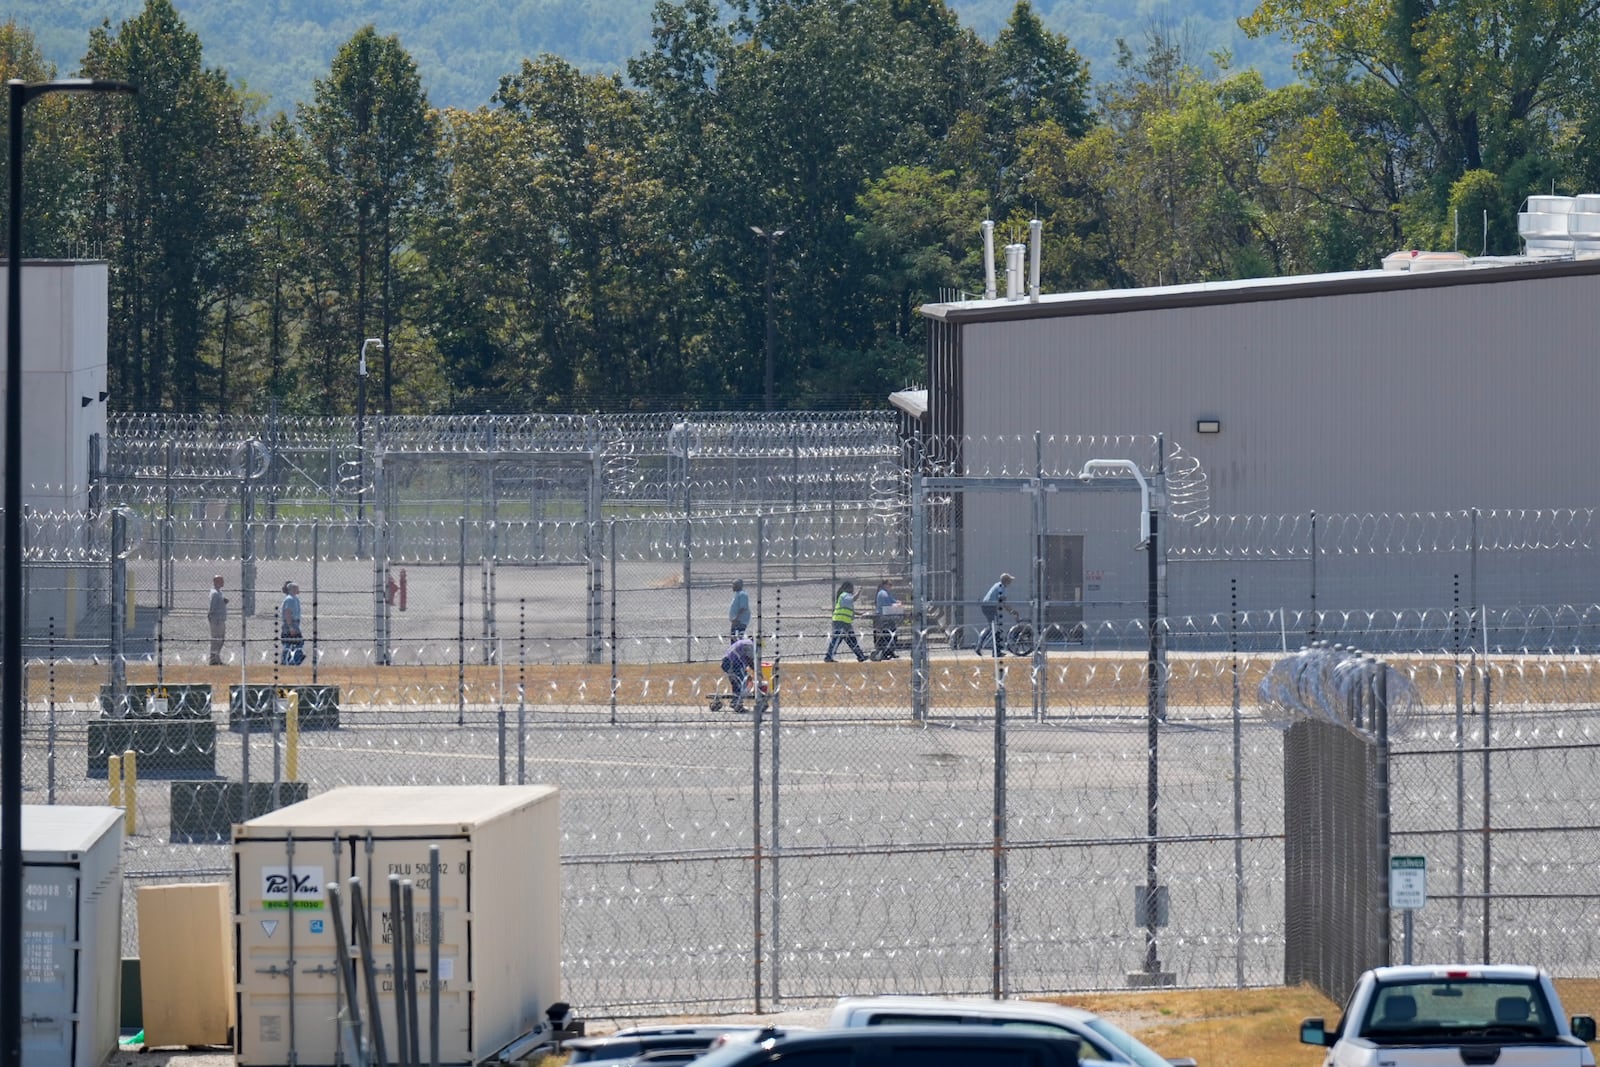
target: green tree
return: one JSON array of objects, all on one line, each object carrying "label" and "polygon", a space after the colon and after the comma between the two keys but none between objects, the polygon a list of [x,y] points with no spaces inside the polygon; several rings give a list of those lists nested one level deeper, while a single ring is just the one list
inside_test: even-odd
[{"label": "green tree", "polygon": [[[97,122],[113,105],[106,97],[87,99],[66,94],[48,94],[34,99],[27,107],[24,134],[24,200],[26,216],[20,237],[24,256],[65,258],[77,255],[98,255],[100,250],[87,244],[85,229],[95,201],[95,174],[79,122]],[[32,34],[13,21],[0,22],[0,82],[14,79],[34,83],[54,80],[59,74],[43,57]],[[0,183],[8,184],[9,158],[0,160]],[[0,135],[8,137],[9,114],[0,114]],[[0,229],[6,224],[7,205],[0,207]]]},{"label": "green tree", "polygon": [[434,288],[430,311],[453,388],[462,399],[559,408],[647,405],[651,397],[681,398],[689,329],[678,307],[686,279],[680,246],[668,239],[666,190],[651,166],[651,143],[635,95],[613,77],[583,75],[566,62],[547,56],[524,62],[519,72],[502,80],[495,108],[449,115],[446,132],[452,168],[446,205],[422,242]]},{"label": "green tree", "polygon": [[841,375],[835,353],[881,351],[877,342],[902,328],[899,314],[862,295],[871,257],[856,237],[857,197],[893,166],[930,165],[946,132],[979,86],[976,42],[958,29],[942,4],[880,1],[792,0],[735,7],[726,21],[704,0],[688,0],[682,5],[658,6],[655,48],[629,68],[650,103],[649,121],[663,141],[662,173],[670,188],[683,191],[668,208],[676,233],[688,240],[705,319],[710,368],[720,368],[721,387],[744,404],[759,396],[764,358],[766,245],[749,228],[787,229],[775,252],[779,396],[822,397],[859,374]]},{"label": "green tree", "polygon": [[870,258],[865,279],[887,304],[880,316],[891,324],[888,332],[900,339],[921,339],[916,307],[920,303],[940,299],[940,289],[957,288],[975,276],[974,265],[981,258],[980,227],[984,205],[981,191],[961,187],[953,171],[934,172],[923,166],[895,166],[881,178],[869,182],[857,200],[857,212],[850,217],[857,227],[856,236]]},{"label": "green tree", "polygon": [[[1372,87],[1359,101],[1380,106],[1387,137],[1383,155],[1394,173],[1403,215],[1426,244],[1446,226],[1452,187],[1469,170],[1499,175],[1502,203],[1517,204],[1556,174],[1551,133],[1572,117],[1594,110],[1584,97],[1600,55],[1600,14],[1592,0],[1422,0],[1335,2],[1331,0],[1265,0],[1243,24],[1251,34],[1282,33],[1298,48],[1297,64],[1314,86],[1353,84]],[[1490,238],[1490,251],[1512,251],[1516,246],[1515,230],[1503,225]],[[1359,129],[1354,112],[1344,114],[1348,129]],[[1336,102],[1352,99],[1335,92]]]},{"label": "green tree", "polygon": [[365,336],[382,338],[382,411],[393,412],[394,354],[393,334],[404,299],[396,290],[398,260],[411,239],[416,221],[436,192],[439,183],[438,130],[414,63],[395,37],[379,37],[370,24],[357,32],[336,54],[328,77],[315,83],[313,104],[299,109],[299,123],[309,147],[305,158],[314,165],[310,194],[321,242],[317,299],[325,305],[305,340],[319,354],[326,395],[348,395],[347,376],[335,368],[349,361]]},{"label": "green tree", "polygon": [[129,80],[140,92],[123,107],[101,110],[99,118],[82,131],[106,187],[109,209],[85,221],[87,240],[108,250],[112,270],[108,378],[119,405],[134,410],[199,410],[221,403],[220,380],[229,354],[225,324],[248,289],[255,256],[244,236],[258,196],[259,136],[242,101],[221,71],[203,67],[200,42],[184,25],[169,0],[147,0],[141,12],[112,32],[96,30],[82,67],[88,76]]}]

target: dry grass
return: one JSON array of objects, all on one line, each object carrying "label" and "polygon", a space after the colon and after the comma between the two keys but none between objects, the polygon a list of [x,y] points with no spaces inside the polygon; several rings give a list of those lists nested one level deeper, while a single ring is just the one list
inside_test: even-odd
[{"label": "dry grass", "polygon": [[1202,1067],[1314,1067],[1322,1061],[1322,1050],[1298,1043],[1299,1021],[1310,1016],[1336,1017],[1339,1007],[1309,987],[1235,990],[1188,990],[1078,995],[1055,999],[1108,1016],[1162,1055],[1194,1057]]},{"label": "dry grass", "polygon": [[[469,702],[494,699],[503,680],[509,691],[522,679],[530,703],[605,704],[612,693],[610,664],[508,665],[504,668],[477,665],[345,665],[332,653],[317,670],[318,683],[341,686],[355,703],[407,705],[422,699],[454,701],[459,676],[465,683]],[[1072,652],[1050,656],[1047,683],[1052,693],[1071,705],[1143,708],[1146,701],[1143,655]],[[1600,700],[1600,659],[1549,656],[1496,659],[1495,701],[1502,706],[1557,701],[1589,704]],[[726,684],[716,661],[689,663],[623,664],[617,668],[617,699],[624,704],[695,705]],[[787,660],[781,665],[783,689],[803,700],[811,693],[880,692],[886,700],[909,691],[909,659],[886,662],[824,664],[815,660]],[[970,654],[941,651],[931,660],[930,683],[936,702],[943,707],[988,707],[994,694],[993,662]],[[1170,656],[1167,698],[1175,706],[1227,706],[1232,694],[1232,661],[1225,656]],[[76,662],[29,665],[28,692],[33,700],[92,701],[108,677],[107,665]],[[1412,675],[1426,707],[1455,706],[1454,661],[1443,656],[1393,658],[1389,662]],[[240,680],[239,666],[167,665],[163,677],[171,683],[211,683],[219,697]],[[250,684],[305,684],[312,681],[310,666],[284,667],[262,662],[249,668]],[[1257,686],[1277,657],[1241,660],[1239,686],[1246,707],[1254,706]],[[1006,660],[1011,689],[1021,693],[1031,685],[1028,660]],[[129,663],[126,673],[130,683],[155,682],[155,664]]]},{"label": "dry grass", "polygon": [[[1113,1019],[1162,1055],[1194,1057],[1202,1067],[1317,1067],[1326,1051],[1298,1043],[1299,1022],[1304,1018],[1322,1016],[1331,1026],[1342,1009],[1310,987],[1303,987],[1236,990],[1190,990],[1078,995],[1056,999],[1060,1002],[1083,1007]],[[1593,1014],[1600,1009],[1600,979],[1556,979],[1556,984],[1568,1014]]]}]

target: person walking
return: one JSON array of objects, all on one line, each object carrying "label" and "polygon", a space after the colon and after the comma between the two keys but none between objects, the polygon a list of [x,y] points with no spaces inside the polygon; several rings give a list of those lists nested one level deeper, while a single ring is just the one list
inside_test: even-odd
[{"label": "person walking", "polygon": [[744,589],[742,579],[735,579],[732,584],[733,594],[728,608],[730,641],[735,641],[746,633],[751,617],[748,593]]},{"label": "person walking", "polygon": [[213,579],[213,587],[210,594],[207,615],[210,633],[209,665],[222,665],[221,651],[226,638],[226,624],[229,599],[222,592],[225,583],[222,575],[216,575]]},{"label": "person walking", "polygon": [[832,615],[832,632],[823,662],[834,662],[834,654],[838,646],[842,643],[846,644],[856,655],[858,662],[867,660],[867,656],[861,648],[853,626],[854,614],[854,598],[855,588],[852,582],[846,581],[841,586],[836,598]]},{"label": "person walking", "polygon": [[738,713],[745,713],[743,698],[747,682],[751,677],[754,664],[754,641],[741,635],[733,638],[721,661],[721,668],[727,675],[734,694],[733,710]]},{"label": "person walking", "polygon": [[1012,610],[1007,603],[1007,591],[1014,578],[1010,573],[1002,573],[997,581],[991,586],[982,599],[980,606],[987,623],[979,638],[978,647],[979,655],[990,648],[997,657],[1002,654],[1004,643],[997,620],[1002,610],[1008,611]]},{"label": "person walking", "polygon": [[304,659],[304,644],[301,626],[302,618],[302,610],[297,583],[291,580],[283,585],[284,598],[281,611],[281,628],[280,632],[282,648],[281,660],[283,665],[300,665]]},{"label": "person walking", "polygon": [[890,580],[886,579],[880,582],[875,595],[874,620],[874,660],[885,660],[897,657],[898,621],[903,611],[901,603],[892,593]]}]

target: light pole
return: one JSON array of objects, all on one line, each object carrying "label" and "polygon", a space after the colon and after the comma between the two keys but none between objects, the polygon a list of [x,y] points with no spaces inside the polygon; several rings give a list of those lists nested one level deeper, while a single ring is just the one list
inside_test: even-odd
[{"label": "light pole", "polygon": [[752,225],[749,229],[766,243],[765,312],[764,408],[768,412],[774,411],[775,371],[774,356],[775,340],[775,323],[773,301],[775,244],[787,231],[786,227],[779,227],[768,230]]},{"label": "light pole", "polygon": [[361,347],[358,368],[357,416],[358,474],[358,515],[357,536],[359,557],[363,538],[365,483],[364,429],[366,410],[366,394],[368,373],[367,352],[369,347],[376,346],[379,351],[385,350],[381,339],[368,337],[364,340]]},{"label": "light pole", "polygon": [[0,1067],[20,1067],[22,1056],[22,844],[21,837],[23,680],[22,649],[22,481],[21,224],[22,216],[23,112],[31,99],[54,92],[135,93],[137,88],[127,82],[86,79],[69,79],[39,83],[8,80],[9,114],[6,401],[5,406],[3,630],[0,652],[3,663],[0,681],[0,853]]}]

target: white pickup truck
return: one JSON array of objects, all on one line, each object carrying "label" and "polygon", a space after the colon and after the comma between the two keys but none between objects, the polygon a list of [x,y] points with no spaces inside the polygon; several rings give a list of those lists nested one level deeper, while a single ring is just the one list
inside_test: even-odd
[{"label": "white pickup truck", "polygon": [[1328,1048],[1323,1067],[1595,1067],[1596,1060],[1586,1042],[1596,1039],[1595,1019],[1582,1015],[1567,1019],[1549,975],[1534,967],[1503,965],[1385,966],[1362,974],[1336,1027],[1330,1030],[1321,1018],[1302,1021],[1300,1036],[1302,1043]]}]

